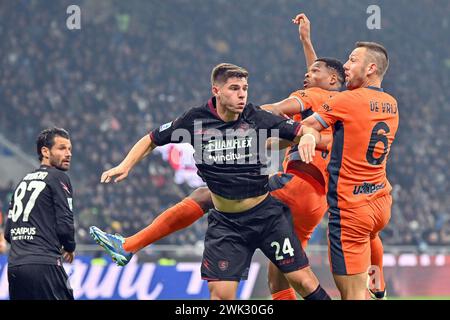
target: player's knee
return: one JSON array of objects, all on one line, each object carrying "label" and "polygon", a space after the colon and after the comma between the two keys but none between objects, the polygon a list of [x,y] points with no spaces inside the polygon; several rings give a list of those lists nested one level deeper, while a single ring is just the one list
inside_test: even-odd
[{"label": "player's knee", "polygon": [[189,196],[189,198],[190,198],[200,205],[200,206],[205,212],[214,207],[213,206],[210,190],[206,187],[200,187],[193,191]]},{"label": "player's knee", "polygon": [[318,280],[312,272],[313,271],[309,270],[311,272],[304,272],[303,276],[300,279],[300,284],[307,294],[309,294],[316,290],[319,284],[319,282]]},{"label": "player's knee", "polygon": [[319,282],[317,278],[312,271],[311,267],[305,267],[305,268],[286,274],[289,281],[298,292],[303,296],[308,295],[318,288]]},{"label": "player's knee", "polygon": [[211,293],[210,299],[213,300],[235,300],[235,296],[232,294],[221,293],[219,292],[214,292],[216,293]]},{"label": "player's knee", "polygon": [[231,289],[226,287],[222,287],[218,285],[216,286],[212,285],[214,286],[209,285],[210,293],[210,299],[213,300],[234,300],[236,297],[234,290]]}]

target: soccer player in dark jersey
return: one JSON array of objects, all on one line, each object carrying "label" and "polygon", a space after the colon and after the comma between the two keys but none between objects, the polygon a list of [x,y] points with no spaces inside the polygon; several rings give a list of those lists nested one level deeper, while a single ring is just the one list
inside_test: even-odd
[{"label": "soccer player in dark jersey", "polygon": [[[329,299],[309,266],[308,260],[294,231],[290,212],[288,207],[268,194],[268,174],[261,171],[264,167],[261,149],[265,149],[266,140],[273,135],[273,130],[277,130],[280,138],[296,142],[302,136],[310,140],[310,149],[314,150],[316,141],[320,141],[320,137],[315,130],[305,131],[299,123],[274,115],[251,104],[247,104],[248,74],[245,69],[231,64],[220,64],[214,68],[211,76],[213,97],[203,106],[191,109],[175,120],[163,125],[142,138],[132,149],[122,163],[102,174],[101,182],[108,183],[115,177],[115,182],[124,179],[135,165],[157,146],[173,142],[188,142],[194,146],[196,163],[201,177],[205,180],[210,190],[214,206],[209,215],[201,270],[203,279],[207,280],[212,299],[234,299],[240,279],[246,279],[253,252],[258,248],[282,271],[298,293],[306,299]],[[124,264],[131,258],[131,254],[123,254],[122,245],[124,241],[122,237],[108,234],[95,227],[91,227],[91,234],[98,243],[104,247],[113,258]]]},{"label": "soccer player in dark jersey", "polygon": [[62,264],[62,257],[67,262],[72,263],[76,246],[74,236],[74,225],[72,207],[73,192],[69,177],[64,173],[70,168],[71,154],[71,141],[66,130],[59,128],[52,128],[41,131],[37,139],[37,152],[42,165],[37,170],[26,175],[17,186],[12,197],[6,223],[5,238],[11,245],[8,261],[9,296],[11,300],[74,300],[73,291],[70,286],[68,278]]}]

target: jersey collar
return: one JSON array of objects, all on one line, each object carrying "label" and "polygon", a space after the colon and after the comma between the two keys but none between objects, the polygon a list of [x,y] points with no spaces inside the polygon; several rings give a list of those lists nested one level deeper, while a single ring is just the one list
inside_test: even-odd
[{"label": "jersey collar", "polygon": [[219,114],[218,116],[217,110],[215,104],[216,106],[216,99],[215,97],[211,97],[208,101],[207,105],[212,114],[217,118],[221,120]]},{"label": "jersey collar", "polygon": [[376,90],[374,91],[384,92],[384,89],[379,87],[369,86],[365,88],[373,90]]}]

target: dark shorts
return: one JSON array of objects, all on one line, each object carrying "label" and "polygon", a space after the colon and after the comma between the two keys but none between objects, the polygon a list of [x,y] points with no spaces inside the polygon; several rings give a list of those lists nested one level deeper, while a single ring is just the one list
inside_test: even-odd
[{"label": "dark shorts", "polygon": [[307,257],[294,231],[291,214],[288,207],[275,198],[268,196],[265,200],[250,210],[239,213],[223,213],[213,209],[209,212],[208,221],[208,227],[205,238],[205,246],[201,269],[202,279],[212,281],[224,280],[233,281],[238,281],[247,279],[249,269],[252,257],[257,247],[284,273],[292,272],[303,268],[309,265]]},{"label": "dark shorts", "polygon": [[70,285],[67,274],[62,266],[39,264],[23,265],[8,267],[9,295],[11,300],[74,300],[73,291]]}]

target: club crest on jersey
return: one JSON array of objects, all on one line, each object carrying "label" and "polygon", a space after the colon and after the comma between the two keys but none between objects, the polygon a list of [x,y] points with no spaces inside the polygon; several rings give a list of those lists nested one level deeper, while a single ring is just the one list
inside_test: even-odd
[{"label": "club crest on jersey", "polygon": [[159,131],[161,132],[171,127],[172,123],[173,122],[169,122],[160,126]]},{"label": "club crest on jersey", "polygon": [[323,104],[322,107],[326,112],[331,112],[332,110],[332,108],[327,104]]},{"label": "club crest on jersey", "polygon": [[221,260],[218,262],[218,266],[221,271],[225,271],[227,270],[229,266],[229,262],[225,260]]},{"label": "club crest on jersey", "polygon": [[69,194],[71,194],[71,193],[67,185],[60,181],[60,183],[63,189]]}]

